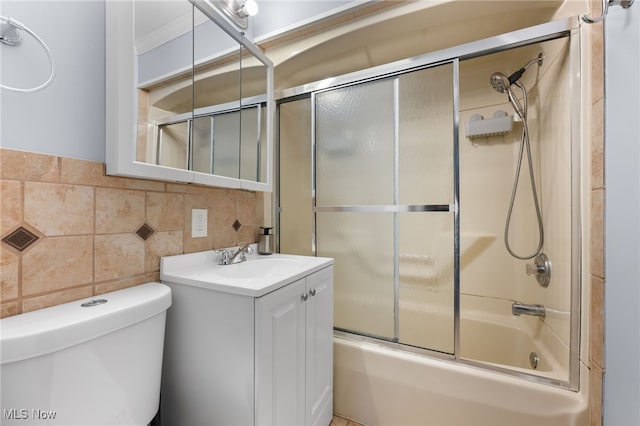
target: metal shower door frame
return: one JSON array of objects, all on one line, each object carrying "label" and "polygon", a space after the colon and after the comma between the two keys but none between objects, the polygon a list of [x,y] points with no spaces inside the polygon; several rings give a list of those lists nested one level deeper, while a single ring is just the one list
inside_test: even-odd
[{"label": "metal shower door frame", "polygon": [[[459,218],[458,209],[459,187],[458,134],[459,112],[458,91],[459,60],[455,58],[451,60],[428,64],[405,71],[330,87],[311,92],[311,138],[312,200],[313,210],[312,229],[312,253],[317,256],[317,213],[330,212],[381,213],[393,213],[393,234],[394,238],[393,261],[394,325],[393,323],[394,334],[392,338],[344,329],[336,328],[336,330],[370,337],[405,346],[399,339],[400,290],[399,265],[399,213],[410,212],[454,212],[454,278],[453,287],[454,301],[453,352],[440,352],[430,348],[414,347],[419,350],[442,353],[444,357],[455,357],[459,352],[459,326],[455,323],[459,318]],[[316,159],[317,155],[316,120],[317,94],[348,87],[354,87],[368,83],[386,81],[393,80],[393,127],[394,131],[393,188],[393,205],[360,205],[318,206],[316,197],[317,193]],[[400,144],[399,78],[404,75],[445,65],[452,65],[452,93],[453,101],[452,106],[453,130],[452,153],[453,161],[452,204],[419,204],[403,205],[399,204],[399,179],[400,167],[399,162]]]},{"label": "metal shower door frame", "polygon": [[[524,379],[528,381],[550,385],[574,391],[579,390],[580,374],[580,347],[582,270],[584,266],[582,248],[582,226],[581,214],[583,198],[581,194],[584,177],[581,172],[582,156],[580,147],[582,143],[581,125],[582,113],[581,96],[575,94],[581,92],[580,66],[573,70],[573,65],[580,62],[581,41],[580,22],[578,17],[570,17],[445,49],[419,56],[307,84],[277,92],[275,98],[278,104],[309,97],[311,101],[312,157],[311,162],[314,231],[312,253],[317,253],[315,230],[316,197],[315,154],[315,93],[395,76],[449,62],[454,64],[454,202],[446,208],[452,208],[454,216],[454,353],[450,354],[426,349],[422,349],[373,336],[336,331],[335,335],[351,339],[367,341],[375,340],[387,346],[456,362]],[[570,38],[571,82],[573,96],[571,100],[571,147],[572,168],[571,173],[572,203],[571,255],[572,259],[571,274],[571,307],[568,381],[560,380],[512,370],[506,367],[460,358],[460,252],[459,193],[459,72],[458,65],[461,61],[565,37]],[[279,242],[279,191],[276,195],[275,218]],[[418,206],[407,206],[407,211]],[[397,313],[395,331],[397,337]]]}]

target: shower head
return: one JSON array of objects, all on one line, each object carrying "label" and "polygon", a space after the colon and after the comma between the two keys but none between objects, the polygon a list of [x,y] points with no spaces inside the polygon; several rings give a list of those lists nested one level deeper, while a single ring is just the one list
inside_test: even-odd
[{"label": "shower head", "polygon": [[502,93],[506,93],[511,84],[512,84],[507,76],[499,72],[497,72],[491,75],[490,80],[491,85],[497,92]]},{"label": "shower head", "polygon": [[520,79],[528,67],[536,62],[540,66],[542,65],[544,57],[543,53],[539,53],[537,57],[533,59],[528,62],[521,68],[512,74],[508,77],[502,73],[498,72],[492,74],[490,78],[490,82],[493,88],[500,93],[507,93],[510,86]]},{"label": "shower head", "polygon": [[510,86],[520,79],[526,70],[525,66],[512,74],[508,77],[501,73],[497,72],[491,75],[490,82],[493,88],[500,93],[507,93]]}]

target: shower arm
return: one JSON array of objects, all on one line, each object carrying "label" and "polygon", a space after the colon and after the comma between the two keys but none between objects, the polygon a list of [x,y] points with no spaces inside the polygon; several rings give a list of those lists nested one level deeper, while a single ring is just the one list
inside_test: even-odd
[{"label": "shower arm", "polygon": [[538,64],[538,67],[542,65],[544,58],[544,53],[539,53],[537,57],[529,61],[522,67],[517,71],[512,74],[508,79],[511,84],[515,84],[521,78],[524,73],[528,68],[530,66],[534,64]]}]

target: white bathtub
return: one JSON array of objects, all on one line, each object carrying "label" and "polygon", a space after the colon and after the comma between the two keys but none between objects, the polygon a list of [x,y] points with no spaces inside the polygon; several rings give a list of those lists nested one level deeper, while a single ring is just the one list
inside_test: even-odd
[{"label": "white bathtub", "polygon": [[[527,374],[533,374],[563,382],[568,382],[568,348],[564,346],[558,337],[549,330],[547,326],[536,318],[527,316],[517,317],[492,314],[484,312],[474,312],[461,317],[461,359],[475,361]],[[537,359],[537,365],[533,366],[529,358],[533,352]]]},{"label": "white bathtub", "polygon": [[[468,425],[507,426],[522,425],[543,426],[550,425],[565,426],[588,425],[587,373],[581,365],[581,392],[574,392],[446,360],[438,359],[381,346],[375,343],[358,341],[336,336],[334,340],[334,411],[339,415],[367,425],[408,425],[459,426]],[[552,374],[554,366],[547,363],[540,365],[542,375]],[[529,347],[526,343],[521,353],[515,355],[515,360],[526,356],[528,362]],[[518,365],[516,369],[532,372],[527,365]],[[465,355],[474,356],[479,355],[472,350]],[[485,327],[487,323],[474,326]]]}]

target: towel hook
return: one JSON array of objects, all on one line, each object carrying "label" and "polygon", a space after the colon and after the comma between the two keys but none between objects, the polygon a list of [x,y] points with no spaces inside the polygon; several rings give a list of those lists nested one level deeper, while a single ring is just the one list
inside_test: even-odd
[{"label": "towel hook", "polygon": [[634,2],[634,0],[602,0],[602,11],[601,15],[595,18],[592,18],[585,15],[581,17],[584,22],[589,23],[596,23],[602,21],[607,16],[609,6],[620,6],[625,9],[630,8]]}]

